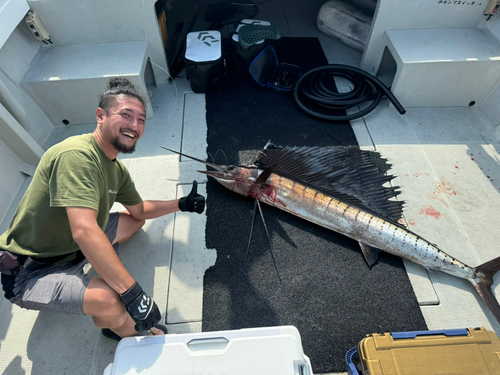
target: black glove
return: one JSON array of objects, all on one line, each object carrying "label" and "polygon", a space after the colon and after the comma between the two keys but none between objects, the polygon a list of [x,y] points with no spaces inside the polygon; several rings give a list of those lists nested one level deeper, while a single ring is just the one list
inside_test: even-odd
[{"label": "black glove", "polygon": [[188,196],[180,198],[179,201],[178,206],[181,211],[185,211],[194,212],[200,214],[204,211],[205,205],[205,197],[197,193],[197,182],[198,181],[194,180],[192,189]]},{"label": "black glove", "polygon": [[161,315],[158,307],[151,297],[144,292],[139,284],[136,281],[133,286],[127,291],[120,295],[120,299],[124,304],[129,314],[136,323],[135,328],[136,332],[148,331],[160,321]]}]

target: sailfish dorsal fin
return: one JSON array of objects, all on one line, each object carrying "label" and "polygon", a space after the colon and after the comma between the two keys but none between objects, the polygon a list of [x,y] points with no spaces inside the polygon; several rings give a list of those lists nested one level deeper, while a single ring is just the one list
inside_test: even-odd
[{"label": "sailfish dorsal fin", "polygon": [[273,166],[273,172],[295,181],[361,209],[374,213],[394,223],[401,219],[403,202],[390,199],[399,195],[398,186],[389,187],[383,186],[395,177],[386,173],[392,167],[379,153],[361,150],[354,147],[339,147],[331,148],[309,147],[283,147],[268,143],[254,164],[262,170]]}]

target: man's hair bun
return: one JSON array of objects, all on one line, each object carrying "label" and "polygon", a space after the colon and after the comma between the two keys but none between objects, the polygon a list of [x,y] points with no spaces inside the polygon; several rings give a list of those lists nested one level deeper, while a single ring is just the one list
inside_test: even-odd
[{"label": "man's hair bun", "polygon": [[109,109],[114,105],[116,101],[116,97],[123,95],[124,96],[133,97],[139,100],[145,108],[148,101],[148,95],[144,92],[136,87],[130,80],[124,77],[113,77],[109,79],[106,90],[99,98],[99,107],[105,110],[107,114]]}]

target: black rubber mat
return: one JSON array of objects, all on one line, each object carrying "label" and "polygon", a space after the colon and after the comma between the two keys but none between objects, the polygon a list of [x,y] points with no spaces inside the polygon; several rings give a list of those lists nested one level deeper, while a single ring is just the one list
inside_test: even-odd
[{"label": "black rubber mat", "polygon": [[[217,250],[217,263],[207,271],[204,278],[203,311],[203,331],[209,331],[283,325],[295,325],[301,334],[304,353],[310,358],[314,373],[345,372],[345,354],[369,333],[418,330],[427,329],[401,259],[381,252],[379,261],[371,270],[367,267],[357,243],[348,238],[271,207],[262,205],[272,244],[272,255],[262,221],[257,218],[249,252],[246,254],[253,213],[254,202],[230,191],[210,179],[207,185],[207,211],[206,246]],[[270,140],[282,146],[314,146],[329,147],[341,145],[358,146],[350,123],[333,124],[314,119],[304,114],[295,106],[292,94],[258,86],[248,73],[233,71],[229,55],[226,86],[220,92],[207,94],[208,151],[210,160],[220,164],[253,163],[258,151]],[[274,42],[279,61],[300,66],[303,72],[328,63],[317,38],[283,38]]]}]

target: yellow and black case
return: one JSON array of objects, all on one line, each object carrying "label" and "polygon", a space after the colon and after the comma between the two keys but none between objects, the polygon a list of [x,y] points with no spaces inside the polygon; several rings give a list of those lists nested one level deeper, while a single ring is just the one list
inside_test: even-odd
[{"label": "yellow and black case", "polygon": [[[495,333],[484,328],[469,328],[452,330],[407,332],[374,334],[368,334],[358,345],[357,350],[352,349],[346,357],[349,375],[440,375],[444,374],[465,375],[500,374],[500,340]],[[352,360],[350,364],[347,356]]]}]

